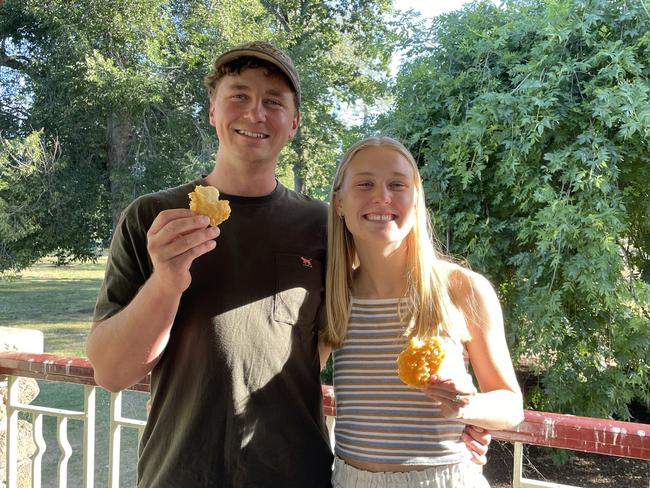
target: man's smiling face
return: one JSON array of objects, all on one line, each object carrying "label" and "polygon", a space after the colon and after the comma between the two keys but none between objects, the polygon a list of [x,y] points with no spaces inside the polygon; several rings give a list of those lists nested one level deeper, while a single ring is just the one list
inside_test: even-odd
[{"label": "man's smiling face", "polygon": [[219,152],[232,160],[261,163],[276,163],[278,155],[286,143],[297,131],[300,115],[296,110],[293,93],[287,81],[281,76],[268,73],[264,68],[250,68],[243,70],[240,74],[226,75],[219,82],[213,97],[210,102],[210,124],[215,127],[219,141]]}]

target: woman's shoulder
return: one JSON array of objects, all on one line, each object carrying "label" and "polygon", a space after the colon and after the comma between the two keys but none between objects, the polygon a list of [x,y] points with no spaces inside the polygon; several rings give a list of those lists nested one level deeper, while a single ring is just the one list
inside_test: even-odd
[{"label": "woman's shoulder", "polygon": [[448,289],[453,301],[458,304],[467,301],[468,299],[481,301],[486,299],[490,300],[496,297],[496,293],[492,284],[485,276],[462,265],[454,262],[442,260],[439,263],[439,268],[448,285]]}]

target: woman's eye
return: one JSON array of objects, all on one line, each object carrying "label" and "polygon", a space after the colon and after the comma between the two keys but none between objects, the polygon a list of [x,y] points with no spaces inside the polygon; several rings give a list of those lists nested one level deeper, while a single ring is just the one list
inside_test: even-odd
[{"label": "woman's eye", "polygon": [[390,184],[390,187],[398,190],[405,189],[407,185],[401,182],[394,182]]},{"label": "woman's eye", "polygon": [[370,188],[372,187],[372,183],[370,182],[359,182],[357,185],[357,187],[362,188]]}]

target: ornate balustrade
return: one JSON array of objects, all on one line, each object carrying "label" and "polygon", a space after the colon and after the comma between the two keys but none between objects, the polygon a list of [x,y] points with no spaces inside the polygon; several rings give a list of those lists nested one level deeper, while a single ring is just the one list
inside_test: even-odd
[{"label": "ornate balustrade", "polygon": [[[45,448],[42,433],[42,416],[53,416],[57,418],[57,438],[62,454],[59,460],[58,475],[58,487],[67,487],[67,465],[71,449],[66,432],[68,419],[75,419],[84,423],[83,452],[83,487],[90,488],[94,486],[95,414],[95,385],[92,366],[85,358],[73,358],[50,355],[9,352],[0,354],[0,375],[9,376],[7,411],[7,431],[6,488],[16,488],[17,417],[19,412],[24,412],[32,416],[34,439],[37,449],[32,465],[33,487],[40,487],[40,470],[42,454]],[[493,438],[514,443],[515,447],[515,461],[513,483],[514,488],[563,487],[567,486],[522,478],[522,444],[528,444],[561,448],[650,461],[650,425],[532,411],[526,411],[524,421],[514,429],[493,432]],[[42,406],[25,405],[17,402],[17,377],[26,377],[84,385],[84,411],[63,410]],[[120,453],[120,433],[122,428],[134,428],[141,434],[146,422],[138,420],[122,416],[122,393],[111,394],[109,456],[109,487],[119,487]],[[336,410],[332,386],[323,386],[324,411],[331,429]],[[149,388],[149,379],[145,378],[130,389],[147,392]],[[129,459],[128,463],[135,463],[135,459]]]}]

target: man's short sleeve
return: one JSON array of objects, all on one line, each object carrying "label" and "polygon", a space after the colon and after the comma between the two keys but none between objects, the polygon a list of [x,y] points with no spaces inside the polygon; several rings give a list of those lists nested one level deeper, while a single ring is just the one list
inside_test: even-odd
[{"label": "man's short sleeve", "polygon": [[143,216],[136,201],[127,208],[123,213],[114,232],[110,247],[104,280],[98,295],[93,317],[93,321],[101,321],[117,313],[123,308],[127,306],[151,274],[152,268],[146,248],[147,241],[146,232],[150,225],[149,219],[143,220]]}]

